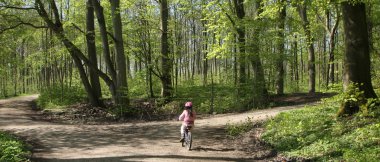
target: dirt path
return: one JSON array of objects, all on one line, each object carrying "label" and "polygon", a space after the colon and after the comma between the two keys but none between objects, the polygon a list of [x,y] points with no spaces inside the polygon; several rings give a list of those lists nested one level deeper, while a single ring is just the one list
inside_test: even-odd
[{"label": "dirt path", "polygon": [[38,96],[25,96],[16,98],[4,100],[0,100],[0,130],[9,131],[30,141],[37,144],[34,149],[33,160],[36,161],[92,161],[184,161],[253,161],[247,155],[241,152],[224,145],[220,143],[225,137],[225,133],[224,126],[228,123],[238,122],[250,117],[255,121],[269,118],[281,112],[302,107],[304,105],[284,107],[280,107],[264,110],[260,110],[247,113],[239,114],[218,115],[211,118],[197,120],[194,132],[194,137],[193,150],[189,152],[180,146],[179,139],[179,130],[180,122],[176,121],[172,121],[103,125],[75,125],[57,124],[35,120],[36,112],[31,110],[32,101]]}]

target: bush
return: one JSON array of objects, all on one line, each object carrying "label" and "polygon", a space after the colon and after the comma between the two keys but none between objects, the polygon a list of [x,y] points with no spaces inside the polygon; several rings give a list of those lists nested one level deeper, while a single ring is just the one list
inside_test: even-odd
[{"label": "bush", "polygon": [[10,135],[3,132],[0,132],[0,161],[3,162],[10,162],[31,161],[26,157],[28,157],[32,154],[26,149],[26,145],[20,141]]},{"label": "bush", "polygon": [[70,105],[75,103],[82,102],[85,98],[86,94],[82,87],[76,85],[70,86],[65,85],[61,86],[61,84],[57,84],[46,88],[41,91],[40,94],[39,98],[37,99],[37,103],[38,107],[45,109],[46,108],[56,108],[62,106]]},{"label": "bush", "polygon": [[353,114],[358,112],[363,106],[367,101],[367,100],[365,97],[364,92],[359,89],[359,84],[350,84],[346,91],[346,92],[343,93],[343,101],[340,108],[338,112],[338,116],[349,116]]}]

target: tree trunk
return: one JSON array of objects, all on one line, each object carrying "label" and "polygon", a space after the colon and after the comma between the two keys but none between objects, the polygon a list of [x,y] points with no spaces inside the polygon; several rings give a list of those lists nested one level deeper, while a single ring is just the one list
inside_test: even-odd
[{"label": "tree trunk", "polygon": [[[112,80],[114,85],[116,86],[117,84],[116,71],[114,67],[114,65],[111,59],[110,49],[109,44],[109,42],[107,34],[106,24],[103,11],[103,7],[101,6],[99,1],[95,0],[92,0],[92,4],[93,4],[96,15],[98,22],[100,34],[102,41],[102,45],[104,61],[105,63],[107,72],[110,74]],[[111,92],[114,102],[116,102],[116,89],[113,89]]]},{"label": "tree trunk", "polygon": [[115,42],[116,60],[117,77],[116,92],[117,96],[116,100],[116,104],[119,104],[128,107],[129,103],[128,90],[127,80],[126,75],[127,77],[126,70],[127,70],[126,65],[126,59],[124,54],[123,39],[122,35],[123,35],[121,18],[120,11],[120,0],[110,0],[111,6],[112,19],[113,25]]},{"label": "tree trunk", "polygon": [[26,76],[27,72],[26,65],[27,67],[25,60],[26,51],[24,50],[26,50],[25,39],[23,39],[21,43],[20,52],[21,57],[21,61],[23,65],[22,69],[21,70],[22,85],[22,89],[21,93],[24,94],[25,94],[27,90],[26,89]]},{"label": "tree trunk", "polygon": [[334,60],[335,62],[335,56],[334,51],[335,53],[336,39],[336,35],[338,28],[338,27],[340,20],[340,15],[337,7],[336,9],[336,13],[337,15],[334,26],[331,29],[331,16],[330,11],[326,11],[326,15],[327,19],[326,21],[327,31],[329,34],[329,41],[330,39],[329,48],[330,48],[329,55],[328,65],[327,69],[327,73],[326,86],[330,85],[328,84],[330,83],[334,83],[335,81],[335,66]]},{"label": "tree trunk", "polygon": [[245,1],[243,0],[233,0],[236,14],[239,20],[237,26],[235,26],[238,34],[238,46],[239,52],[238,56],[239,70],[239,84],[243,84],[246,83],[246,68],[245,41],[245,29],[243,20],[245,16],[244,6],[243,2]]},{"label": "tree trunk", "polygon": [[170,98],[172,94],[171,76],[172,66],[172,60],[169,54],[168,30],[168,26],[169,12],[167,0],[160,0],[161,23],[161,56],[162,54],[161,60],[162,76],[160,77],[162,85],[161,95],[165,100],[166,102],[170,101]]},{"label": "tree trunk", "polygon": [[[268,93],[264,76],[264,70],[261,61],[260,54],[260,44],[259,33],[261,32],[261,28],[259,25],[255,27],[253,35],[255,37],[251,38],[253,39],[254,44],[252,44],[252,54],[251,58],[250,58],[254,74],[254,81],[253,88],[254,86],[254,91],[252,92],[254,96],[253,99],[253,107],[258,107],[265,106],[267,103]],[[258,16],[262,11],[261,6],[261,2],[260,0],[255,3],[256,9],[256,16]],[[261,19],[257,19],[257,21],[261,22],[262,20]]]},{"label": "tree trunk", "polygon": [[[299,65],[298,58],[298,42],[295,40],[296,41],[293,41],[294,57],[294,79],[296,83],[296,89],[298,92],[299,88],[299,67],[298,63]],[[296,36],[295,36],[295,39],[298,37]]]},{"label": "tree trunk", "polygon": [[[87,32],[86,33],[86,39],[88,55],[90,61],[95,65],[97,65],[97,58],[95,41],[95,37],[94,18],[94,9],[92,4],[92,0],[88,0],[87,3],[86,23]],[[100,99],[101,97],[101,89],[100,85],[99,76],[95,73],[93,69],[89,69],[90,82],[95,96],[96,97]],[[104,107],[100,100],[100,105],[92,105],[95,106],[99,106]]]},{"label": "tree trunk", "polygon": [[276,93],[280,95],[284,93],[284,67],[283,63],[285,54],[285,36],[284,32],[285,28],[286,8],[285,0],[282,0],[280,6],[281,8],[279,12],[278,36],[278,40],[279,39],[277,43],[278,53],[279,56],[277,57],[276,66],[277,77],[276,82]]},{"label": "tree trunk", "polygon": [[14,61],[12,71],[13,75],[12,73],[13,77],[13,84],[14,94],[12,95],[16,96],[18,95],[17,91],[18,81],[18,62],[17,53],[15,50],[14,55],[14,59],[13,57]]},{"label": "tree trunk", "polygon": [[368,35],[366,15],[365,4],[361,3],[352,4],[348,2],[344,2],[341,4],[342,8],[344,29],[345,41],[344,68],[344,75],[343,79],[344,89],[346,90],[350,83],[359,83],[359,89],[363,91],[366,98],[375,98],[377,97],[373,89],[372,82],[371,83],[370,63],[369,44]]},{"label": "tree trunk", "polygon": [[[149,38],[148,47],[148,56],[147,60],[148,64],[148,72],[149,92],[149,96],[152,98],[154,98],[153,84],[152,71],[153,71],[152,64],[152,54],[153,56],[152,46],[150,41],[151,37],[150,33],[148,30],[148,40]],[[148,26],[146,27],[149,29]]]},{"label": "tree trunk", "polygon": [[[207,56],[208,54],[207,49],[208,51],[208,32],[203,32],[203,38],[202,36],[203,44],[202,48],[203,54],[203,86],[205,86],[209,83],[207,81],[208,79],[208,60]],[[202,24],[205,29],[206,27],[206,23],[204,20]]]},{"label": "tree trunk", "polygon": [[315,69],[315,58],[314,41],[311,34],[310,25],[309,21],[307,17],[307,11],[306,4],[302,4],[304,5],[299,6],[299,13],[302,20],[302,25],[305,32],[306,37],[307,41],[308,51],[308,64],[309,82],[309,93],[315,93],[315,83],[316,78]]},{"label": "tree trunk", "polygon": [[369,52],[370,54],[373,53],[374,49],[373,30],[375,26],[374,22],[372,21],[370,17],[372,17],[373,15],[372,16],[373,10],[373,4],[369,3],[367,3],[366,7],[367,17],[369,17],[367,20],[367,25],[369,45]]}]

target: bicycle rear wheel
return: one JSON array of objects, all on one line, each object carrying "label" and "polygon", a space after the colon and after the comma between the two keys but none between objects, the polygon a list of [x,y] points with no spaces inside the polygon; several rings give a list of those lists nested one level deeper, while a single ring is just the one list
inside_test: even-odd
[{"label": "bicycle rear wheel", "polygon": [[186,146],[188,150],[191,150],[192,144],[192,135],[190,131],[187,133],[186,144]]},{"label": "bicycle rear wheel", "polygon": [[187,133],[183,134],[182,138],[184,139],[182,142],[182,147],[185,147],[186,145],[186,134]]}]

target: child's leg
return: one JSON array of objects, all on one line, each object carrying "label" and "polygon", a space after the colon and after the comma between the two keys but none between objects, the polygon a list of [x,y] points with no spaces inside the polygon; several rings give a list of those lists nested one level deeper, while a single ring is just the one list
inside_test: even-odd
[{"label": "child's leg", "polygon": [[181,127],[180,131],[181,133],[181,137],[183,137],[185,129],[185,125],[182,124]]}]

